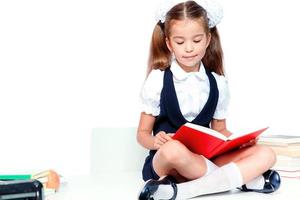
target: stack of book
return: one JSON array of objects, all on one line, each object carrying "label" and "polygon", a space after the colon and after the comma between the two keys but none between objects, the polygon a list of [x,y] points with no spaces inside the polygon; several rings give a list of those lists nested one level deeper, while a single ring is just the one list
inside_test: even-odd
[{"label": "stack of book", "polygon": [[276,164],[272,167],[273,169],[278,171],[282,177],[291,178],[296,178],[300,179],[300,136],[280,135],[267,135],[269,136],[264,135],[266,136],[261,136],[258,141],[258,145],[259,144],[271,147],[273,149],[277,156],[277,160]]},{"label": "stack of book", "polygon": [[44,190],[44,192],[46,196],[54,193],[58,191],[60,187],[61,181],[61,176],[53,170],[47,170],[43,171],[40,171],[40,172],[29,174],[31,173],[23,174],[18,173],[14,174],[10,174],[4,173],[6,174],[0,174],[0,181],[4,181],[21,180],[37,180],[42,183]]}]

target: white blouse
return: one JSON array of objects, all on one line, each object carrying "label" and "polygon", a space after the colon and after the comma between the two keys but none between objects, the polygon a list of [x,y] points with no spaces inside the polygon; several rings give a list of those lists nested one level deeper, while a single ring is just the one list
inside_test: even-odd
[{"label": "white blouse", "polygon": [[[175,60],[173,60],[170,70],[172,71],[175,90],[177,95],[179,106],[182,114],[187,121],[192,121],[201,111],[206,103],[208,99],[210,89],[209,80],[205,71],[205,70],[202,64],[198,72],[191,72],[187,73],[181,68]],[[152,70],[151,72],[145,81],[140,94],[140,98],[141,102],[142,112],[156,116],[160,115],[160,97],[163,85],[164,71],[158,70]],[[230,95],[226,78],[213,72],[215,78],[218,86],[219,93],[219,97],[218,102],[213,118],[216,119],[224,119],[226,118]]]}]

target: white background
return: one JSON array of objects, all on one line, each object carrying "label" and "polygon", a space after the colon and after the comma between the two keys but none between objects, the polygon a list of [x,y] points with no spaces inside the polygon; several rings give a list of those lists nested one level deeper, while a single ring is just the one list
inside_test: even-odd
[{"label": "white background", "polygon": [[[31,0],[0,0],[0,124],[1,158],[0,171],[53,168],[63,174],[85,174],[89,172],[90,136],[92,128],[104,126],[108,127],[137,126],[139,115],[138,97],[145,75],[150,38],[155,23],[154,12],[159,0],[146,1],[136,0],[99,1],[83,0],[53,0],[49,1]],[[229,130],[235,130],[252,127],[270,126],[269,132],[281,134],[298,134],[300,130],[298,121],[300,112],[298,91],[299,79],[299,55],[300,36],[298,4],[296,0],[222,0],[225,17],[219,26],[225,58],[225,66],[231,93],[231,102],[227,121]]]}]

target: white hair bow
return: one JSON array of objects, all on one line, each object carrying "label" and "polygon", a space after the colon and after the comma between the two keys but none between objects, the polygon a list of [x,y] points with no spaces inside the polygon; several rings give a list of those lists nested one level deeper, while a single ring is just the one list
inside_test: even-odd
[{"label": "white hair bow", "polygon": [[[215,26],[220,22],[223,17],[223,11],[222,7],[217,0],[194,0],[196,3],[205,9],[207,13],[209,29]],[[157,21],[161,21],[161,23],[164,23],[165,21],[166,16],[167,12],[171,9],[176,5],[180,3],[187,2],[184,0],[165,0],[163,3],[162,2],[156,12],[156,19]]]}]

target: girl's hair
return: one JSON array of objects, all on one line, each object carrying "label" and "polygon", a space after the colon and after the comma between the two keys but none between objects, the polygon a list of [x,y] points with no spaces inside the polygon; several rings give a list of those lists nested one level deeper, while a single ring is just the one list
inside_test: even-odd
[{"label": "girl's hair", "polygon": [[165,23],[158,22],[155,26],[153,33],[150,47],[150,51],[148,63],[148,69],[147,73],[149,74],[152,69],[157,69],[164,70],[171,65],[172,53],[168,49],[166,43],[165,38],[170,36],[170,28],[172,25],[172,20],[182,20],[186,19],[197,20],[202,20],[204,28],[206,34],[211,34],[211,40],[209,45],[206,50],[205,56],[202,58],[202,62],[208,70],[212,71],[220,75],[224,75],[223,62],[223,53],[219,36],[218,31],[216,27],[210,28],[208,26],[208,20],[206,10],[193,1],[186,1],[186,2],[178,4],[175,6],[167,13]]}]

